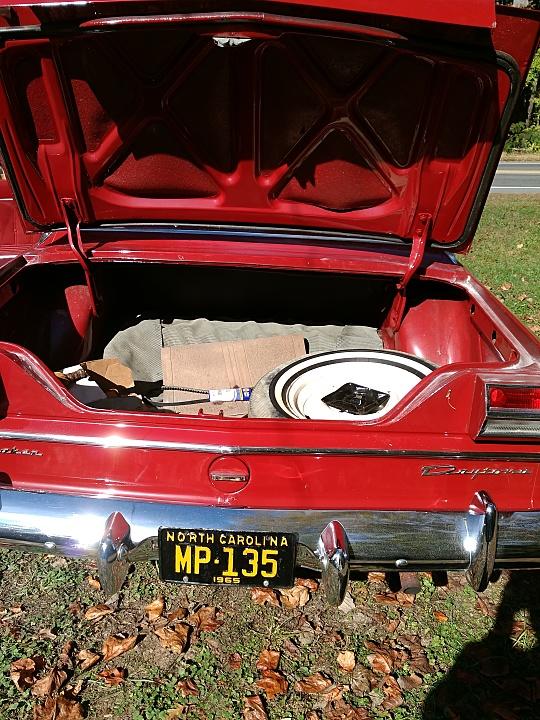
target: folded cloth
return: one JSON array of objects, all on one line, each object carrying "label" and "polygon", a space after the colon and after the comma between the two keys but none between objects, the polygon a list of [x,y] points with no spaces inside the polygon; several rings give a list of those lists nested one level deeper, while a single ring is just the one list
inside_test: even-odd
[{"label": "folded cloth", "polygon": [[[237,388],[251,388],[268,372],[282,363],[296,359],[305,355],[305,343],[302,335],[295,334],[247,340],[242,340],[167,347],[161,349],[164,388],[170,386],[203,390]],[[181,413],[197,414],[201,408],[206,413],[215,414],[221,411],[228,416],[242,416],[247,414],[249,405],[248,401],[237,401],[218,403],[197,403],[169,408]],[[199,399],[200,395],[179,390],[165,390],[163,398],[164,403],[185,402]]]}]

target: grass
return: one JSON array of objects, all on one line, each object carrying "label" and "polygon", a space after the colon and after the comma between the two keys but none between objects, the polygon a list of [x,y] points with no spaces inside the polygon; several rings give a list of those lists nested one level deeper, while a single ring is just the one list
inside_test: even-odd
[{"label": "grass", "polygon": [[[348,612],[327,607],[320,592],[314,592],[305,607],[292,609],[255,605],[248,591],[235,589],[190,588],[162,584],[152,563],[137,566],[117,601],[115,612],[94,624],[84,619],[84,608],[103,602],[102,594],[86,580],[96,572],[92,563],[1,551],[0,556],[0,720],[32,719],[37,701],[28,690],[19,692],[8,675],[11,662],[25,656],[42,655],[50,668],[67,640],[75,641],[77,648],[100,650],[105,639],[114,634],[139,635],[135,649],[87,671],[70,668],[70,681],[90,720],[171,720],[176,717],[239,720],[243,717],[245,697],[260,693],[269,720],[361,720],[368,717],[372,720],[532,720],[540,717],[540,658],[536,634],[540,626],[540,576],[537,572],[505,575],[479,598],[464,582],[462,575],[450,575],[448,586],[439,586],[427,574],[421,577],[421,591],[412,604],[396,601],[379,575],[353,581]],[[472,252],[463,260],[530,327],[540,327],[540,204],[536,198],[497,195],[489,200]],[[192,632],[188,651],[179,656],[162,647],[145,616],[144,605],[162,594],[168,611],[183,607],[190,612],[202,605],[217,606],[223,624],[212,632]],[[288,692],[268,700],[256,684],[261,675],[255,665],[262,649],[281,650],[279,669],[288,682]],[[303,693],[294,688],[296,682],[318,672],[331,681],[342,699]],[[126,679],[120,685],[108,686],[97,673],[104,668],[123,667]],[[339,652],[353,651],[357,664],[352,672],[345,672],[337,662]],[[392,663],[390,673],[378,672],[372,663],[386,652]],[[197,686],[197,695],[183,695],[181,689],[188,678]],[[401,704],[390,703],[397,686]]]},{"label": "grass", "polygon": [[487,204],[470,253],[463,260],[464,264],[527,325],[540,335],[540,200],[538,195],[493,195]]}]

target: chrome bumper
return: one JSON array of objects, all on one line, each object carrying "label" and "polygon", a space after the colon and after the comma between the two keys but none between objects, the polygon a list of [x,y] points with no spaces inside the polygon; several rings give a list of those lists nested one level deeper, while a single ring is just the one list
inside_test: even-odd
[{"label": "chrome bumper", "polygon": [[321,571],[329,602],[339,605],[344,595],[350,569],[396,571],[464,570],[474,589],[485,588],[494,567],[540,567],[540,512],[497,513],[496,507],[485,493],[478,492],[465,512],[302,510],[242,509],[157,503],[142,501],[8,490],[0,490],[0,547],[74,557],[89,557],[97,560],[100,579],[105,592],[111,595],[121,587],[131,562],[158,559],[157,533],[159,527],[256,531],[296,532],[299,541],[298,564]]}]

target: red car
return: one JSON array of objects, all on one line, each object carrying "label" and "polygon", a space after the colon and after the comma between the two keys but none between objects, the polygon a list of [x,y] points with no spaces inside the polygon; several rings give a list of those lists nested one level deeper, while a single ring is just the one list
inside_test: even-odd
[{"label": "red car", "polygon": [[[104,591],[118,591],[132,562],[158,559],[162,578],[176,582],[289,586],[299,566],[321,571],[329,602],[342,602],[350,570],[465,570],[474,589],[483,589],[496,569],[540,566],[540,347],[537,339],[454,259],[471,245],[515,105],[539,38],[540,12],[494,5],[491,0],[436,2],[393,0],[265,0],[257,3],[103,1],[0,3],[0,126],[2,160],[0,326],[0,545],[15,549],[96,558]],[[246,342],[283,336],[303,350],[245,388],[236,377],[212,390],[203,370],[211,354]],[[103,388],[85,363],[106,358],[132,374],[134,384]],[[200,360],[180,363],[198,382],[187,387],[166,383],[163,356],[173,348]],[[229,416],[220,403],[240,395],[242,410]],[[196,393],[186,407],[166,393]]]}]

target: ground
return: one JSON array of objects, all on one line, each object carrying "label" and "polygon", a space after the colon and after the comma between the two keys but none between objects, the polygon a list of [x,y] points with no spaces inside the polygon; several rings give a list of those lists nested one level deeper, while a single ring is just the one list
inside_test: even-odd
[{"label": "ground", "polygon": [[[278,593],[231,589],[191,588],[161,584],[154,564],[138,565],[121,595],[105,600],[95,579],[96,569],[92,563],[0,551],[0,719],[77,720],[84,716],[92,719],[169,720],[180,718],[271,720],[379,720],[532,720],[540,717],[540,653],[536,642],[540,624],[540,572],[505,574],[481,596],[468,588],[461,574],[450,575],[446,585],[443,577],[420,576],[421,590],[416,598],[392,591],[392,579],[377,573],[355,578],[343,608],[328,608],[314,578],[303,578],[292,592]],[[534,331],[540,334],[540,204],[535,198],[498,196],[489,199],[473,250],[464,262]]]}]

